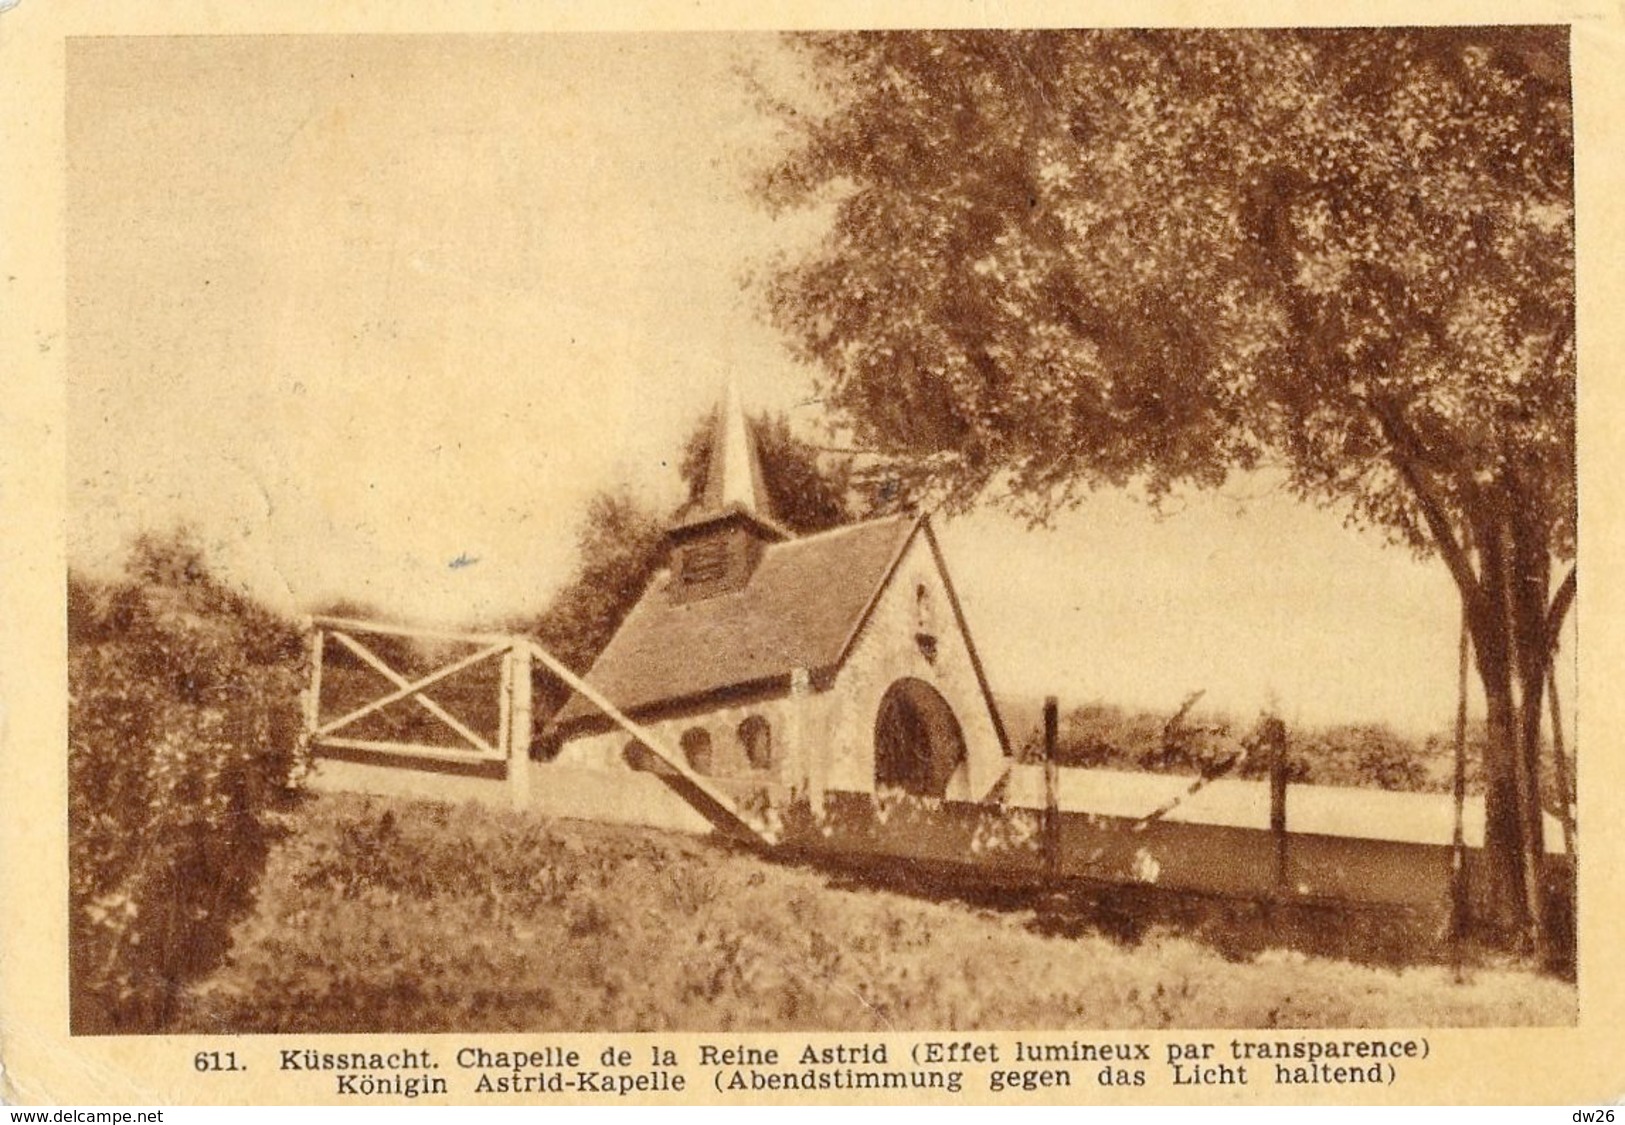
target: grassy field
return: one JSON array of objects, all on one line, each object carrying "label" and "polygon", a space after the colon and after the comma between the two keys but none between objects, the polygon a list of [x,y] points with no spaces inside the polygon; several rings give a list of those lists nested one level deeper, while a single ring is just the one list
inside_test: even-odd
[{"label": "grassy field", "polygon": [[1210,947],[1153,926],[1130,944],[1085,927],[1062,936],[1048,934],[1034,910],[983,908],[865,887],[816,869],[772,863],[698,839],[575,822],[548,822],[494,810],[396,802],[345,795],[309,798],[291,817],[288,834],[271,857],[253,914],[238,927],[227,963],[190,990],[170,1030],[207,1033],[288,1031],[1045,1028],[1514,1025],[1572,1023],[1576,999],[1571,984],[1511,969],[1477,969],[1461,984],[1442,966],[1389,970],[1275,950],[1231,961]]}]

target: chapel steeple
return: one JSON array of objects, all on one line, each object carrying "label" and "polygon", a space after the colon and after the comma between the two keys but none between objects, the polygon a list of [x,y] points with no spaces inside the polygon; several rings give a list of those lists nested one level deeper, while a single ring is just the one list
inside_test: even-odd
[{"label": "chapel steeple", "polygon": [[736,381],[730,377],[722,404],[714,414],[711,451],[703,500],[704,508],[715,513],[736,509],[747,515],[771,518],[771,506],[763,482],[758,451],[743,408]]},{"label": "chapel steeple", "polygon": [[756,443],[746,417],[736,382],[730,377],[723,400],[714,414],[706,480],[698,508],[670,529],[671,594],[674,601],[694,601],[743,587],[747,583],[765,545],[792,537],[773,517]]}]

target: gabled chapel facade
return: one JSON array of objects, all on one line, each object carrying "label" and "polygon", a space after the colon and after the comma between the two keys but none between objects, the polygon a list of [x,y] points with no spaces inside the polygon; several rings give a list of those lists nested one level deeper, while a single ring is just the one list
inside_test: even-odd
[{"label": "gabled chapel facade", "polygon": [[[762,795],[774,803],[804,797],[819,809],[829,792],[880,795],[899,791],[923,797],[975,802],[988,797],[1008,771],[1008,743],[937,540],[926,517],[889,516],[798,538],[775,520],[763,484],[757,452],[735,393],[717,414],[712,456],[701,510],[668,530],[668,559],[586,676],[588,683],[684,757],[690,767],[735,797]],[[611,770],[659,767],[582,696],[567,702],[551,723],[559,763]]]}]

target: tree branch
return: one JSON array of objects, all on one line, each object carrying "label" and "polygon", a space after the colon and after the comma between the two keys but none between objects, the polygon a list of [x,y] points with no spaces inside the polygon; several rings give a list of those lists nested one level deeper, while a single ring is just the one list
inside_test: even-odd
[{"label": "tree branch", "polygon": [[1546,615],[1545,628],[1546,651],[1551,654],[1556,648],[1563,623],[1576,597],[1577,591],[1577,564],[1570,566],[1567,574],[1555,593]]},{"label": "tree branch", "polygon": [[1456,538],[1442,500],[1417,464],[1417,459],[1411,451],[1415,444],[1414,438],[1388,405],[1361,396],[1361,401],[1371,408],[1389,444],[1390,459],[1415,497],[1436,544],[1464,597],[1475,601],[1479,595],[1479,586],[1466,549]]}]

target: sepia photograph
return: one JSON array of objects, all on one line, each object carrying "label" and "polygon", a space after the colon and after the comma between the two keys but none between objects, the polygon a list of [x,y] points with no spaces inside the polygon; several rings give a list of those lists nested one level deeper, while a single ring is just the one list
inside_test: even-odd
[{"label": "sepia photograph", "polygon": [[1573,1022],[1572,769],[1560,701],[1572,691],[1575,505],[1572,133],[1565,29],[1493,27],[1340,31],[1074,31],[517,38],[103,39],[68,44],[71,814],[74,1031],[1247,1026]]},{"label": "sepia photograph", "polygon": [[28,339],[60,372],[65,747],[52,748],[66,881],[57,918],[65,1043],[187,1043],[184,1065],[345,1100],[507,1097],[765,1097],[872,1090],[895,1096],[1390,1098],[1436,1047],[1421,1029],[1549,1029],[1572,1038],[1599,1017],[1580,985],[1610,973],[1581,921],[1612,906],[1581,876],[1579,815],[1598,725],[1582,723],[1579,471],[1575,24],[1508,19],[1437,26],[1095,26],[1080,14],[1042,26],[262,33],[68,34],[60,44],[62,332]]}]

